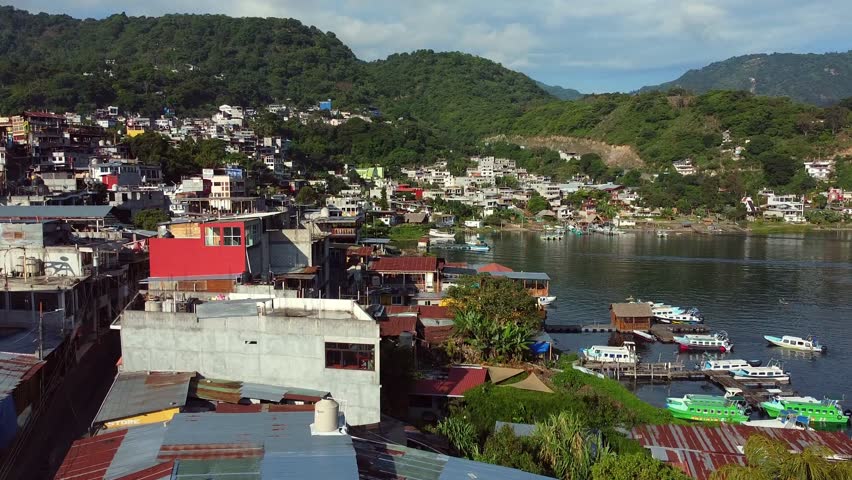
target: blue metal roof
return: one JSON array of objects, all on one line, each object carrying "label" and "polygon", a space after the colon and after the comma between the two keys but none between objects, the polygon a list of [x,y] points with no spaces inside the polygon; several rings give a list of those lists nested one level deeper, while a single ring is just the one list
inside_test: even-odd
[{"label": "blue metal roof", "polygon": [[0,217],[5,218],[11,217],[16,218],[104,218],[112,213],[113,207],[106,205],[84,206],[72,205],[74,206],[58,206],[53,205],[49,206],[0,206]]},{"label": "blue metal roof", "polygon": [[129,429],[108,467],[105,478],[117,478],[137,472],[160,463],[157,459],[158,454],[163,441],[167,426],[161,423],[140,426]]},{"label": "blue metal roof", "polygon": [[544,480],[552,478],[500,466],[453,457],[449,457],[438,480],[474,479],[481,480]]},{"label": "blue metal roof", "polygon": [[511,279],[524,280],[532,280],[549,281],[550,279],[549,274],[542,272],[489,272],[491,276],[506,277]]},{"label": "blue metal roof", "polygon": [[497,421],[495,425],[495,432],[501,430],[505,426],[509,426],[513,431],[516,436],[522,436],[524,437],[532,435],[535,430],[535,425],[530,424],[516,423]]}]

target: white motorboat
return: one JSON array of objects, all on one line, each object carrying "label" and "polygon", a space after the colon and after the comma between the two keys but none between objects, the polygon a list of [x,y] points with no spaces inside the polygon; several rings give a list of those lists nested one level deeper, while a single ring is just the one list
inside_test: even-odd
[{"label": "white motorboat", "polygon": [[770,361],[766,366],[760,366],[756,367],[750,366],[745,367],[732,371],[735,380],[746,381],[772,381],[778,383],[789,383],[790,377],[777,362]]},{"label": "white motorboat", "polygon": [[581,355],[588,361],[607,363],[636,363],[638,359],[634,342],[629,342],[625,341],[621,347],[601,346],[596,345],[585,349],[580,350]]},{"label": "white motorboat", "polygon": [[538,302],[540,306],[547,306],[553,303],[557,298],[556,296],[540,296],[542,297],[538,297]]},{"label": "white motorboat", "polygon": [[774,336],[766,335],[763,337],[772,344],[784,348],[802,351],[817,352],[823,352],[827,350],[827,347],[819,343],[815,336],[809,336],[805,339],[798,337],[785,335],[779,338]]},{"label": "white motorboat", "polygon": [[775,428],[779,429],[796,430],[807,430],[809,425],[809,418],[806,416],[800,416],[797,412],[785,410],[782,415],[772,419],[754,420],[750,420],[742,423],[742,425],[753,427]]},{"label": "white motorboat", "polygon": [[751,362],[739,359],[707,359],[701,366],[701,371],[734,371],[753,366],[753,361]]},{"label": "white motorboat", "polygon": [[657,231],[656,234],[657,237],[662,238],[666,238],[668,237],[668,233],[664,231]]},{"label": "white motorboat", "polygon": [[429,232],[429,236],[435,238],[441,238],[454,239],[455,237],[455,233],[451,233],[443,232],[437,229],[430,229]]},{"label": "white motorboat", "polygon": [[714,350],[724,353],[729,352],[733,349],[733,345],[728,338],[726,332],[722,331],[711,335],[686,335],[673,337],[674,342],[678,343],[680,351],[701,350]]},{"label": "white motorboat", "polygon": [[652,310],[652,312],[657,319],[662,323],[683,324],[695,324],[704,322],[704,318],[700,311],[694,307],[684,311],[678,307],[669,307],[669,309],[661,309],[656,313]]}]

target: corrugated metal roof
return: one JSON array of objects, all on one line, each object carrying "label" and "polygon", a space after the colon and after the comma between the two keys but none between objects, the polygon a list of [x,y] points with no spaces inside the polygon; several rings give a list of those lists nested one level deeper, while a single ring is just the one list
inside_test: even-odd
[{"label": "corrugated metal roof", "polygon": [[745,457],[740,451],[750,436],[760,434],[785,444],[788,450],[799,452],[810,446],[817,445],[823,446],[838,455],[848,458],[852,457],[852,441],[843,432],[823,432],[811,430],[792,430],[723,424],[717,427],[669,425],[654,426],[648,425],[634,428],[631,432],[631,437],[650,450],[654,457],[671,463],[696,479],[705,480],[709,478],[713,471],[726,464],[733,463],[745,464]]},{"label": "corrugated metal roof", "polygon": [[286,387],[274,386],[262,384],[243,382],[240,388],[240,394],[245,398],[263,400],[277,402],[281,401],[287,391]]},{"label": "corrugated metal roof", "polygon": [[497,271],[493,271],[489,272],[491,276],[500,277],[504,277],[509,278],[515,280],[537,280],[541,281],[550,280],[549,274],[542,272],[517,272]]},{"label": "corrugated metal roof", "polygon": [[48,206],[0,206],[0,218],[105,218],[111,214],[113,207],[107,205],[85,206],[62,206],[50,205]]},{"label": "corrugated metal roof", "polygon": [[409,448],[397,445],[363,440],[357,438],[353,440],[361,478],[376,480],[466,480],[474,479],[485,480],[537,480],[549,478],[509,468],[447,456],[442,454]]},{"label": "corrugated metal roof", "polygon": [[171,480],[175,464],[172,460],[171,462],[161,463],[139,471],[128,474],[128,475],[116,478],[113,480]]},{"label": "corrugated metal roof", "polygon": [[487,272],[491,273],[496,272],[513,272],[513,269],[497,263],[490,263],[475,269],[479,272]]},{"label": "corrugated metal roof", "polygon": [[418,319],[416,316],[397,315],[393,315],[379,321],[380,333],[380,337],[398,337],[404,332],[415,332]]},{"label": "corrugated metal roof", "polygon": [[477,462],[461,458],[449,457],[445,466],[438,480],[474,479],[481,480],[542,480],[550,478],[519,470],[481,462]]},{"label": "corrugated metal roof", "polygon": [[532,435],[535,430],[535,425],[530,424],[516,423],[496,421],[495,428],[495,432],[501,430],[505,426],[509,426],[513,431],[516,436],[528,436]]},{"label": "corrugated metal roof", "polygon": [[34,356],[30,355],[0,352],[0,400],[4,399],[13,392],[22,381],[35,373],[40,367],[44,365],[44,362],[39,360]]},{"label": "corrugated metal roof", "polygon": [[438,270],[438,257],[380,257],[370,263],[368,270],[379,272],[434,272]]},{"label": "corrugated metal roof", "polygon": [[137,372],[120,372],[116,378],[93,423],[101,423],[148,413],[184,406],[187,398],[190,380],[194,377],[196,373],[157,373]]},{"label": "corrugated metal roof", "polygon": [[129,475],[154,466],[160,463],[157,459],[166,431],[166,426],[160,423],[136,427],[128,430],[107,469],[105,478],[117,478]]},{"label": "corrugated metal roof", "polygon": [[64,480],[97,479],[104,478],[109,467],[128,430],[122,430],[116,432],[85,439],[75,441],[66,455],[63,462],[55,476],[55,480]]}]

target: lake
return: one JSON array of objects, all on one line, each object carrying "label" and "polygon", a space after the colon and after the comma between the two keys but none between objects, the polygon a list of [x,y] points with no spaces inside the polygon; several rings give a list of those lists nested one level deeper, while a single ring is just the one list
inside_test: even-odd
[{"label": "lake", "polygon": [[[608,305],[631,297],[685,307],[696,306],[701,310],[711,331],[725,330],[735,346],[729,358],[780,360],[791,374],[792,386],[801,394],[817,397],[850,398],[843,408],[852,408],[852,337],[847,329],[852,325],[852,232],[827,232],[762,236],[673,234],[661,239],[650,233],[632,233],[611,237],[601,235],[567,236],[561,241],[543,241],[533,232],[502,232],[485,238],[494,247],[488,254],[457,251],[439,253],[449,260],[476,263],[496,262],[520,271],[544,271],[551,277],[551,294],[559,298],[548,311],[548,324],[588,324],[609,322]],[[662,408],[666,397],[694,393],[714,393],[718,389],[704,382],[679,381],[668,385],[633,385],[639,397]],[[816,335],[828,348],[827,354],[815,355],[768,347],[763,335]],[[700,363],[701,355],[680,355],[675,344],[655,344],[640,347],[639,353],[647,361],[682,361],[690,366]],[[593,344],[606,344],[610,334],[553,334],[558,348],[572,352]]]}]

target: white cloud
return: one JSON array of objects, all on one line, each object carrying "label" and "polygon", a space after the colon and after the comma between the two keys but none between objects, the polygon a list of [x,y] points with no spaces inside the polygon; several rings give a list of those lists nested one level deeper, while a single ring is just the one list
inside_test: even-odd
[{"label": "white cloud", "polygon": [[[413,0],[248,0],[230,4],[207,0],[149,0],[141,3],[122,0],[71,0],[59,3],[52,0],[20,0],[11,3],[26,10],[68,13],[75,16],[102,16],[123,10],[130,15],[156,15],[173,12],[219,13],[236,16],[268,16],[291,17],[334,33],[362,59],[373,60],[396,52],[423,49],[463,51],[477,54],[532,75],[557,79],[562,71],[565,86],[594,84],[595,80],[614,85],[613,75],[620,77],[620,89],[632,89],[642,85],[631,82],[648,81],[640,72],[661,71],[660,82],[672,78],[669,70],[687,65],[695,67],[730,56],[761,51],[844,50],[852,47],[852,37],[847,27],[852,21],[852,11],[847,0],[610,0],[432,0],[428,2]],[[845,44],[834,44],[839,37]]]}]

